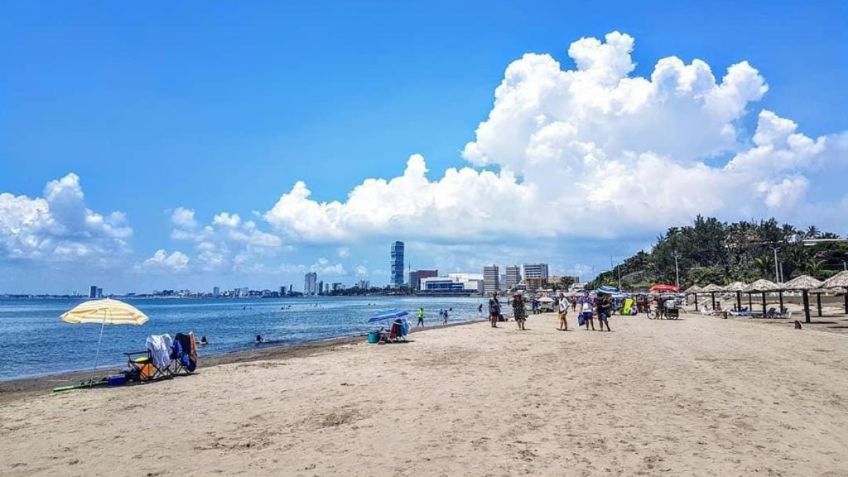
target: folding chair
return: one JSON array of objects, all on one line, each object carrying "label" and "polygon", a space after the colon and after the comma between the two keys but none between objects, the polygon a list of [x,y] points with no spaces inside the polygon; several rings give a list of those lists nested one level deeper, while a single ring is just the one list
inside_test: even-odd
[{"label": "folding chair", "polygon": [[186,333],[177,333],[174,338],[170,356],[172,360],[171,371],[171,375],[178,375],[183,374],[188,375],[195,371],[197,363],[197,356],[196,343],[194,337],[193,332]]},{"label": "folding chair", "polygon": [[127,377],[129,380],[141,382],[148,381],[170,377],[170,370],[168,367],[162,368],[157,366],[154,362],[153,355],[149,349],[144,351],[122,353],[127,357],[128,362]]}]

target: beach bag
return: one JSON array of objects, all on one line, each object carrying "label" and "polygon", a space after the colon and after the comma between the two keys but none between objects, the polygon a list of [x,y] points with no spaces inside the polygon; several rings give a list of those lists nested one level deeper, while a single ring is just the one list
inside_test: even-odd
[{"label": "beach bag", "polygon": [[582,313],[581,313],[579,314],[578,315],[578,326],[583,326],[585,323],[584,317]]}]

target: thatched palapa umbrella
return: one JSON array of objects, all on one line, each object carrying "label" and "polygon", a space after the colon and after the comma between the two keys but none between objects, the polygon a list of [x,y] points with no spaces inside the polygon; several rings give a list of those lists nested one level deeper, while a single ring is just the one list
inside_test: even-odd
[{"label": "thatched palapa umbrella", "polygon": [[741,292],[745,291],[746,285],[742,282],[738,281],[732,283],[724,288],[724,291],[731,292],[735,292],[736,296],[737,306],[737,310],[741,309]]},{"label": "thatched palapa umbrella", "polygon": [[824,281],[822,285],[823,288],[843,288],[845,292],[844,301],[845,310],[845,314],[848,314],[848,271],[843,271]]},{"label": "thatched palapa umbrella", "polygon": [[764,279],[760,279],[752,283],[746,287],[745,291],[750,294],[753,293],[758,292],[762,294],[762,300],[763,316],[765,316],[767,312],[766,307],[766,292],[776,291],[780,290],[780,286],[768,280]]},{"label": "thatched palapa umbrella", "polygon": [[698,311],[698,299],[697,295],[701,290],[701,288],[696,285],[692,285],[692,286],[685,290],[684,292],[686,295],[690,294],[694,294],[695,296],[695,311]]},{"label": "thatched palapa umbrella", "polygon": [[787,290],[798,290],[802,291],[803,303],[806,323],[810,323],[809,302],[809,291],[821,287],[822,283],[818,280],[807,275],[801,275],[783,284],[783,288]]},{"label": "thatched palapa umbrella", "polygon": [[723,288],[717,285],[713,284],[709,284],[700,290],[703,293],[708,293],[711,295],[712,305],[712,309],[714,310],[716,306],[715,293],[723,291]]}]

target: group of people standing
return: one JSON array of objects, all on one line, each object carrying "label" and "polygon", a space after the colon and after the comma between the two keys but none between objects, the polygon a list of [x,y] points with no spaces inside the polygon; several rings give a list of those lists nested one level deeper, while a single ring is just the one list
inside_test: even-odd
[{"label": "group of people standing", "polygon": [[[567,331],[568,327],[567,315],[570,306],[575,311],[579,306],[578,326],[585,326],[587,330],[595,330],[594,319],[597,314],[599,331],[604,331],[604,325],[607,331],[611,331],[608,320],[613,312],[613,303],[611,295],[599,295],[597,299],[590,297],[587,292],[579,299],[570,300],[560,293],[558,298],[557,305],[559,324],[558,330]],[[513,315],[519,330],[526,330],[525,323],[527,318],[526,311],[526,302],[522,294],[518,292],[507,305],[511,304],[513,309]],[[489,320],[492,328],[497,328],[498,321],[504,321],[499,300],[494,292],[488,302]],[[482,304],[479,309],[482,310]]]},{"label": "group of people standing", "polygon": [[[518,330],[525,330],[526,314],[526,302],[521,293],[513,296],[512,300],[507,303],[507,305],[512,305],[514,319],[518,326]],[[497,321],[505,321],[502,313],[501,304],[497,298],[497,294],[493,293],[488,303],[489,320],[493,328],[497,328]]]}]

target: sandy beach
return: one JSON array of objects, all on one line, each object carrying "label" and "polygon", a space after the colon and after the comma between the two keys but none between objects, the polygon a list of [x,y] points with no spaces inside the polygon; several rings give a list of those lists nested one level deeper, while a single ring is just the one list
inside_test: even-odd
[{"label": "sandy beach", "polygon": [[578,331],[558,332],[554,315],[531,316],[527,331],[519,333],[511,322],[493,330],[484,322],[412,334],[413,343],[399,345],[368,345],[361,341],[336,344],[305,353],[204,367],[194,376],[139,386],[70,392],[61,394],[22,392],[5,401],[0,410],[0,475],[480,475],[846,475],[848,463],[848,336],[811,329],[795,331],[789,323],[764,325],[750,320],[726,320],[689,314],[676,322],[614,317],[612,333]]}]

